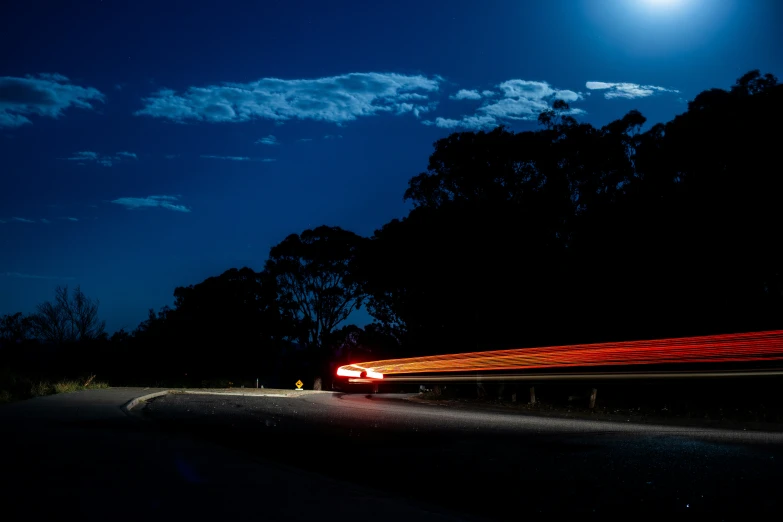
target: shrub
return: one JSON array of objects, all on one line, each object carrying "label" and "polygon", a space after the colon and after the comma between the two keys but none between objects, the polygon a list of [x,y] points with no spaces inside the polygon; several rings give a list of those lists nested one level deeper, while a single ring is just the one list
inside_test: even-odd
[{"label": "shrub", "polygon": [[84,389],[84,388],[79,382],[75,381],[61,381],[54,384],[54,389],[55,393],[68,393],[78,391]]},{"label": "shrub", "polygon": [[50,383],[43,381],[39,381],[32,384],[30,391],[31,397],[36,397],[49,395],[55,392]]}]

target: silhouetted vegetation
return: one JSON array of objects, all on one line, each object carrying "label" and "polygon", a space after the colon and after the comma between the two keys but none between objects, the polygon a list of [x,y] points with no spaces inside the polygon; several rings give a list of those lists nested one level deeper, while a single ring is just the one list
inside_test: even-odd
[{"label": "silhouetted vegetation", "polygon": [[[783,86],[772,75],[751,71],[728,90],[710,89],[694,97],[683,114],[643,131],[647,119],[636,110],[600,129],[567,115],[569,106],[561,101],[539,116],[539,130],[514,133],[502,126],[490,132],[458,132],[436,142],[426,171],[412,178],[403,197],[414,206],[406,217],[388,222],[367,239],[336,227],[322,226],[289,236],[273,248],[263,270],[233,269],[193,286],[174,289],[174,305],[154,312],[132,332],[122,330],[107,338],[97,317],[97,302],[59,288],[54,302],[42,304],[33,316],[7,315],[0,322],[3,360],[26,374],[97,375],[113,384],[207,384],[232,379],[236,386],[262,376],[269,383],[307,372],[310,379],[323,374],[330,360],[450,352],[501,347],[622,340],[780,328],[783,323],[783,244],[780,240],[783,179],[776,167],[783,102]],[[365,304],[375,322],[365,328],[344,326],[352,311]],[[34,345],[41,355],[33,361],[18,355]]]}]

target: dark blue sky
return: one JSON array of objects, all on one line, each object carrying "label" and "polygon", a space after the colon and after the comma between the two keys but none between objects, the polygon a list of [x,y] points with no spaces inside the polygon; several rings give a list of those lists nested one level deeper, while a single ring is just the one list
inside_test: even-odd
[{"label": "dark blue sky", "polygon": [[782,1],[742,0],[354,1],[224,1],[45,2],[8,0],[0,8],[0,226],[0,313],[30,312],[60,284],[80,285],[89,296],[99,299],[109,330],[134,328],[150,309],[173,303],[172,290],[240,265],[261,269],[270,247],[288,234],[321,224],[338,225],[365,235],[408,210],[401,198],[409,178],[424,170],[434,141],[456,130],[490,128],[503,122],[515,130],[534,129],[537,115],[559,97],[569,102],[577,118],[600,126],[637,107],[653,123],[670,119],[697,93],[711,87],[726,88],[751,68],[783,75]]}]

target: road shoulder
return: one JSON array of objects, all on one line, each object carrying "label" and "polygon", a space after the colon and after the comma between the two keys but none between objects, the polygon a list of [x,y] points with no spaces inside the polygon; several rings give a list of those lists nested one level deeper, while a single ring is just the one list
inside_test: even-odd
[{"label": "road shoulder", "polygon": [[409,402],[437,407],[484,412],[495,412],[536,417],[599,421],[620,424],[632,424],[729,430],[775,432],[783,432],[783,424],[770,422],[742,421],[727,419],[713,419],[693,417],[656,415],[640,410],[610,410],[599,408],[592,410],[577,406],[565,407],[542,403],[534,405],[495,400],[481,400],[436,398],[420,394],[401,398]]}]

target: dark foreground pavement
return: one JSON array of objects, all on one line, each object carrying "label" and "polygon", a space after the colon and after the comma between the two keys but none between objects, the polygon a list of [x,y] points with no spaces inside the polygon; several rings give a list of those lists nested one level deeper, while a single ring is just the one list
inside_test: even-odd
[{"label": "dark foreground pavement", "polygon": [[[0,519],[5,520],[140,520],[368,520],[458,520],[440,509],[436,513],[426,505],[370,488],[286,465],[285,459],[269,460],[269,453],[296,453],[296,448],[280,440],[275,448],[260,440],[266,451],[250,452],[213,443],[195,434],[165,429],[161,425],[125,412],[119,407],[132,399],[156,390],[112,389],[80,392],[53,396],[0,406],[0,446],[2,453],[0,471]],[[173,403],[191,398],[201,402],[215,396],[188,396],[168,399]],[[301,398],[284,399],[296,404],[305,404]],[[268,401],[274,398],[253,397],[251,401]],[[223,430],[230,433],[230,423]]]},{"label": "dark foreground pavement", "polygon": [[[254,397],[171,395],[153,400],[140,412],[171,435],[194,434],[204,440],[300,469],[478,517],[501,520],[517,519],[550,520],[553,513],[576,512],[603,520],[609,515],[637,518],[658,517],[664,513],[696,515],[710,512],[716,520],[743,519],[763,513],[774,514],[783,508],[779,490],[783,480],[783,434],[669,427],[550,418],[411,403],[394,396],[321,394],[298,397]],[[375,506],[365,516],[372,521],[385,511]],[[200,477],[198,461],[190,469]],[[303,504],[310,492],[300,490]],[[344,502],[334,497],[334,506]]]}]

